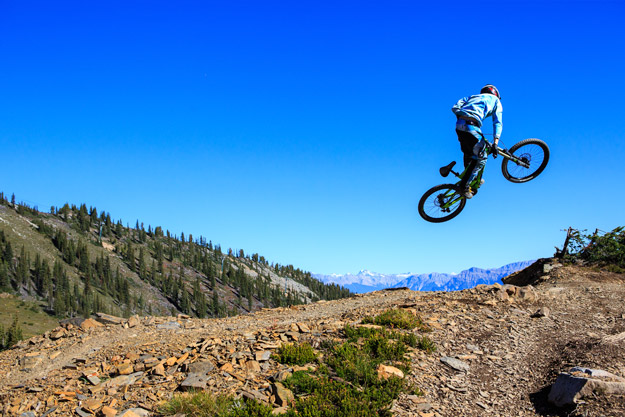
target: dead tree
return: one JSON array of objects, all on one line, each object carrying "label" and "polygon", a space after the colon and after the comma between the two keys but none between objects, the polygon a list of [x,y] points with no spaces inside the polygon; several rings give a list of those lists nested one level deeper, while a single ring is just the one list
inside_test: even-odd
[{"label": "dead tree", "polygon": [[573,229],[570,226],[567,231],[567,233],[562,250],[555,246],[556,252],[554,256],[554,257],[560,259],[564,258],[564,257],[568,252],[568,247],[572,233]]}]

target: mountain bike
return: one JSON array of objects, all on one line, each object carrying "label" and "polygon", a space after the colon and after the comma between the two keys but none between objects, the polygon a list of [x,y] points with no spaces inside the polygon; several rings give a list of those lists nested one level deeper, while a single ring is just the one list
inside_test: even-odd
[{"label": "mountain bike", "polygon": [[[463,179],[470,174],[469,170],[474,164],[470,164],[461,174],[453,170],[455,161],[439,169],[441,176],[446,177],[452,172],[459,180],[456,184],[442,184],[429,189],[421,198],[418,205],[419,214],[427,221],[437,223],[443,222],[453,219],[465,208],[466,198],[463,194]],[[546,143],[539,139],[530,138],[520,141],[508,149],[497,147],[499,155],[503,156],[502,167],[503,176],[508,180],[514,183],[524,183],[536,178],[545,168],[549,160],[550,152]],[[483,183],[481,178],[485,167],[482,167],[475,178],[469,185],[475,195]],[[485,138],[486,143],[485,152],[490,155],[491,145]]]}]

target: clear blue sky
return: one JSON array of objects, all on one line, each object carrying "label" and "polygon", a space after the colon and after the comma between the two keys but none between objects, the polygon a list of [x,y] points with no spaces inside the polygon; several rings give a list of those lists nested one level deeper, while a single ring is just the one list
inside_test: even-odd
[{"label": "clear blue sky", "polygon": [[[569,227],[609,230],[624,223],[625,85],[625,5],[622,1],[494,2],[372,2],[108,1],[0,1],[0,189],[44,210],[67,202],[97,207],[133,226],[137,220],[173,231],[202,235],[226,248],[257,252],[273,261],[320,273],[344,273],[367,269],[379,272],[453,272],[473,266],[488,267],[551,255]],[[461,97],[476,93],[486,83],[494,83],[502,92],[504,108],[503,142],[508,146],[526,137],[538,137],[549,143],[553,156],[544,174],[528,184],[512,184],[501,177],[500,159],[487,162],[486,184],[458,218],[444,224],[428,224],[417,215],[417,200],[430,187],[446,181],[438,175],[438,167],[461,158],[450,107]]]}]

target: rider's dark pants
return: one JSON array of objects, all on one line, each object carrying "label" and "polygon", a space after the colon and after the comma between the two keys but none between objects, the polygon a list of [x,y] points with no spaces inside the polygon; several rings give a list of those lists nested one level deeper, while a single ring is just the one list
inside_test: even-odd
[{"label": "rider's dark pants", "polygon": [[[460,186],[465,187],[475,179],[479,170],[485,166],[486,158],[484,151],[484,146],[483,137],[479,128],[474,126],[469,126],[460,118],[456,126],[456,131],[461,147],[464,156],[463,161],[468,173],[461,182]],[[481,141],[482,145],[478,147],[475,146]]]},{"label": "rider's dark pants", "polygon": [[479,139],[474,135],[470,132],[456,130],[462,151],[464,155],[464,167],[466,168],[473,159],[473,150],[474,146],[478,143]]}]

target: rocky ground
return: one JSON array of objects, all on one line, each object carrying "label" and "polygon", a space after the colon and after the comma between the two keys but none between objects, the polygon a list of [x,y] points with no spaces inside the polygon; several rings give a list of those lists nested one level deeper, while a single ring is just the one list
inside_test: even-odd
[{"label": "rocky ground", "polygon": [[383,291],[358,296],[351,299],[286,308],[264,310],[255,314],[219,320],[157,317],[134,317],[129,320],[103,316],[82,322],[68,323],[51,332],[20,343],[16,348],[0,353],[0,412],[1,416],[154,415],[158,403],[171,397],[172,393],[195,387],[254,398],[273,404],[278,413],[289,401],[278,380],[292,369],[271,359],[271,353],[284,342],[307,341],[316,347],[322,339],[339,337],[343,324],[358,324],[364,315],[375,315],[389,308],[405,308],[419,314],[433,330],[428,335],[438,347],[434,353],[411,351],[412,369],[406,377],[423,391],[424,396],[402,395],[395,403],[392,410],[395,416],[625,416],[625,396],[597,390],[567,408],[556,408],[547,401],[550,388],[560,372],[578,366],[604,370],[625,377],[625,276],[581,267],[559,265],[552,260],[545,261],[510,278],[511,286],[482,286],[474,289],[447,293],[424,293],[405,290]]}]

